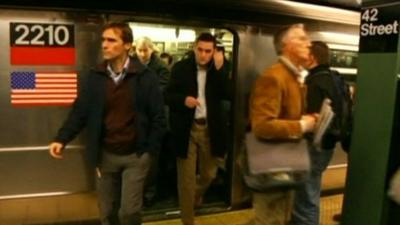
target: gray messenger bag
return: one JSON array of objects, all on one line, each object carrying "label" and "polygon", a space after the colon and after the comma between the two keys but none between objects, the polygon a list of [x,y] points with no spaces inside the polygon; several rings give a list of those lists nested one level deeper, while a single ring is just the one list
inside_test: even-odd
[{"label": "gray messenger bag", "polygon": [[244,153],[242,156],[242,163],[244,181],[248,187],[256,191],[266,191],[274,189],[294,188],[302,184],[308,177],[310,169],[310,160],[308,152],[308,142],[304,139],[294,140],[276,141],[266,140],[257,138],[252,132],[247,132],[245,140],[245,148]]}]

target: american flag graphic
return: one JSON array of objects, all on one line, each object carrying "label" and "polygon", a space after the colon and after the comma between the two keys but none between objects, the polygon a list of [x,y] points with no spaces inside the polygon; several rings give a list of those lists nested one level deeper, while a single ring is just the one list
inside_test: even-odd
[{"label": "american flag graphic", "polygon": [[67,73],[53,72],[43,72],[21,71],[11,72],[11,104],[14,106],[44,106],[48,105],[59,106],[67,106],[72,104],[77,96],[77,74],[74,72]]}]

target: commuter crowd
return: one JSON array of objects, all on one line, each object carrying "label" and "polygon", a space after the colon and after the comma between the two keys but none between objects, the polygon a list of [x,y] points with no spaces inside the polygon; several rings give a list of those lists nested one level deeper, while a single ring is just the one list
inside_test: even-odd
[{"label": "commuter crowd", "polygon": [[[231,63],[226,59],[223,45],[210,33],[200,33],[194,42],[193,47],[183,58],[175,62],[173,56],[165,52],[160,54],[149,37],[139,37],[134,40],[131,28],[126,23],[114,22],[104,26],[101,33],[103,61],[89,72],[67,117],[49,147],[51,157],[62,159],[65,146],[86,127],[86,155],[95,172],[101,225],[142,225],[142,205],[152,205],[161,193],[160,174],[166,171],[165,167],[172,167],[177,177],[177,192],[183,225],[197,225],[194,208],[202,204],[204,195],[217,176],[218,169],[227,157],[229,147],[227,121],[223,102],[232,101],[234,95],[231,72]],[[319,200],[321,188],[321,176],[331,160],[337,140],[334,134],[327,132],[318,147],[312,143],[313,133],[319,118],[319,112],[325,98],[329,98],[334,106],[338,98],[334,81],[330,76],[329,49],[325,42],[311,41],[303,24],[294,24],[278,29],[273,38],[277,58],[276,63],[265,69],[255,82],[249,104],[249,118],[251,130],[257,138],[270,141],[291,141],[306,138],[311,165],[308,178],[296,188],[277,188],[261,192],[253,191],[253,207],[255,212],[254,225],[319,225]],[[274,174],[281,177],[286,174]]]}]

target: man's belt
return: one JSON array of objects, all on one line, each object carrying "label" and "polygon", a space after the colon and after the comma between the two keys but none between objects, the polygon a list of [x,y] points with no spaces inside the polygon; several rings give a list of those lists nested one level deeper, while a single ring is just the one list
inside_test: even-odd
[{"label": "man's belt", "polygon": [[207,122],[206,118],[196,118],[198,119],[194,119],[194,122],[199,125],[206,125],[207,123]]}]

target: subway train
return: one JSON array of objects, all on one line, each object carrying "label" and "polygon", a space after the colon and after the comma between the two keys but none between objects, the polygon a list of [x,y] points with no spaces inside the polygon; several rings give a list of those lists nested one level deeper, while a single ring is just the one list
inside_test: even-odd
[{"label": "subway train", "polygon": [[[229,129],[229,148],[225,164],[221,166],[218,176],[206,194],[204,206],[196,210],[200,213],[215,213],[249,206],[249,191],[244,185],[237,159],[243,148],[243,138],[246,131],[248,118],[247,108],[248,98],[254,81],[264,68],[276,61],[277,57],[272,44],[272,35],[281,26],[294,23],[304,23],[312,39],[326,41],[330,47],[332,67],[340,72],[351,85],[355,85],[357,74],[358,35],[360,13],[354,9],[331,7],[299,2],[274,0],[268,1],[187,1],[160,0],[138,3],[131,1],[97,2],[89,6],[70,1],[43,1],[40,5],[30,1],[21,1],[17,4],[0,2],[0,31],[1,35],[0,70],[0,105],[2,118],[0,124],[3,131],[0,137],[0,202],[11,202],[18,199],[62,198],[65,203],[69,199],[89,206],[96,205],[93,173],[84,159],[83,133],[68,145],[64,160],[54,160],[49,157],[48,146],[67,114],[82,80],[87,72],[101,60],[101,27],[109,21],[126,21],[131,27],[135,38],[146,35],[153,40],[158,53],[169,52],[177,62],[191,48],[196,35],[204,31],[213,33],[225,47],[226,56],[232,63],[231,79],[234,85],[232,100],[225,103]],[[166,170],[172,170],[158,187],[163,196],[144,210],[145,220],[158,220],[179,215],[172,162],[164,162]],[[37,92],[27,95],[19,94],[14,75],[21,74],[58,74],[69,81],[54,88],[59,94],[52,97]],[[346,155],[338,146],[333,159],[325,175],[323,188],[326,193],[343,189],[347,162]],[[73,215],[63,219],[67,221],[93,219],[97,213],[84,213],[80,215]],[[167,155],[163,161],[174,159]]]}]

